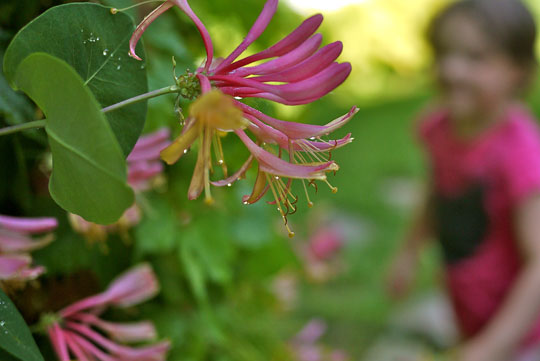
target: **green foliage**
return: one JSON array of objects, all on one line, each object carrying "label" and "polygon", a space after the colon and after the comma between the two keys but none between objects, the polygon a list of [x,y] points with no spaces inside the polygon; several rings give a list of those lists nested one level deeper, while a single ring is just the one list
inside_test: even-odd
[{"label": "green foliage", "polygon": [[133,202],[133,193],[126,182],[126,167],[122,152],[92,93],[85,86],[83,81],[71,67],[63,61],[45,53],[34,53],[21,62],[13,79],[18,87],[27,93],[43,110],[47,117],[46,128],[53,157],[54,166],[49,185],[50,194],[60,206],[73,213],[78,214],[90,221],[105,224],[116,221]]},{"label": "green foliage", "polygon": [[[35,52],[44,52],[63,60],[75,69],[87,87],[91,90],[102,108],[146,92],[147,86],[145,64],[128,57],[128,42],[134,28],[133,22],[128,15],[121,13],[112,15],[107,7],[88,3],[76,3],[51,8],[28,24],[15,36],[6,52],[4,60],[4,72],[11,85],[15,85],[15,76],[17,68],[24,58]],[[125,155],[129,153],[138,138],[143,127],[146,116],[146,102],[141,102],[107,113],[107,119]],[[137,49],[138,54],[144,57],[142,46]]]},{"label": "green foliage", "polygon": [[[45,361],[39,350],[25,322],[11,301],[0,288],[0,353],[3,349],[22,361]],[[12,358],[4,357],[1,352],[2,360],[8,361]]]}]

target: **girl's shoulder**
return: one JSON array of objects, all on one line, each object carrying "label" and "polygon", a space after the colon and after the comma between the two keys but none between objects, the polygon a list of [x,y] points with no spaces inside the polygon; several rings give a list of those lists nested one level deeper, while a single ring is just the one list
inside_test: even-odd
[{"label": "girl's shoulder", "polygon": [[526,106],[520,104],[518,105],[514,105],[510,110],[504,128],[501,133],[503,134],[506,142],[513,147],[519,147],[535,145],[540,145],[540,130],[537,119],[535,117]]},{"label": "girl's shoulder", "polygon": [[435,134],[442,130],[444,126],[444,122],[448,115],[448,111],[444,108],[439,105],[434,103],[430,103],[423,108],[418,114],[414,123],[415,132],[418,137],[421,141],[425,143],[435,136]]}]

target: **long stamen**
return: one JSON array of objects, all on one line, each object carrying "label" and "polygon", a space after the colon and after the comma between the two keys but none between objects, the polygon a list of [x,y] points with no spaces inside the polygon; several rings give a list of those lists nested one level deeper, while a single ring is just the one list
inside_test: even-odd
[{"label": "long stamen", "polygon": [[288,225],[288,221],[286,215],[283,210],[281,205],[280,198],[278,195],[274,186],[272,177],[268,174],[266,174],[267,180],[268,183],[278,206],[277,208],[281,215],[284,222],[284,224],[288,232],[289,237],[291,238],[295,235]]},{"label": "long stamen", "polygon": [[304,178],[303,180],[302,178],[302,183],[305,193],[308,204],[308,208],[312,208],[314,204],[313,203],[310,199],[309,196],[307,189]]},{"label": "long stamen", "polygon": [[212,165],[211,148],[212,135],[214,132],[208,125],[204,125],[204,132],[203,147],[202,151],[204,152],[204,162],[205,166],[204,171],[204,179],[205,199],[205,203],[209,205],[213,204],[214,200],[211,195],[210,186],[209,172]]},{"label": "long stamen", "polygon": [[217,131],[214,137],[215,144],[214,142],[214,144],[216,156],[218,164],[222,167],[223,172],[225,179],[228,175],[228,170],[225,162],[221,139],[221,138]]},{"label": "long stamen", "polygon": [[337,193],[338,189],[338,188],[333,186],[329,183],[327,179],[324,180],[324,181],[330,188],[333,194],[334,192],[334,194]]}]

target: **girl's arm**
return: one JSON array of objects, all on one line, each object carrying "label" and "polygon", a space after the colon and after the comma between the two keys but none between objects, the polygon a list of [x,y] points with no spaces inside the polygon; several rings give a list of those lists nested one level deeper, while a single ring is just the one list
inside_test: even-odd
[{"label": "girl's arm", "polygon": [[515,284],[501,308],[494,318],[480,335],[463,346],[460,353],[459,361],[504,361],[511,360],[520,343],[540,316],[540,194],[537,194],[524,202],[517,210],[514,225],[525,264],[522,271]]},{"label": "girl's arm", "polygon": [[432,225],[431,218],[432,210],[431,191],[428,191],[423,198],[412,224],[399,250],[395,256],[389,268],[389,273],[387,279],[387,288],[390,295],[395,298],[401,298],[407,293],[412,285],[420,251],[432,234]]}]

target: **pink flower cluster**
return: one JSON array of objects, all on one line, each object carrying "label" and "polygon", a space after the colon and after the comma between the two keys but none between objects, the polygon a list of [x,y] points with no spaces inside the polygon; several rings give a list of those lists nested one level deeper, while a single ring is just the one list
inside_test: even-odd
[{"label": "pink flower cluster", "polygon": [[156,295],[159,289],[157,280],[150,266],[146,264],[142,264],[127,271],[115,279],[104,292],[81,300],[61,310],[53,318],[47,329],[48,334],[55,351],[61,361],[69,361],[73,359],[70,354],[80,361],[164,361],[170,345],[168,341],[164,341],[148,346],[132,347],[123,344],[128,343],[150,341],[156,339],[156,332],[152,323],[148,321],[129,323],[116,323],[103,320],[99,316],[110,306],[124,308],[136,305]]},{"label": "pink flower cluster", "polygon": [[54,218],[31,218],[13,217],[0,215],[0,281],[5,280],[29,280],[34,279],[40,275],[45,271],[44,267],[38,266],[32,267],[32,259],[29,252],[43,247],[50,243],[53,239],[53,234],[48,234],[38,239],[33,239],[31,235],[41,233],[50,232],[57,227],[57,220]]},{"label": "pink flower cluster", "polygon": [[[156,131],[140,137],[133,149],[127,158],[128,170],[128,184],[133,188],[135,192],[142,192],[152,188],[153,181],[159,177],[163,171],[163,164],[160,158],[160,151],[170,145],[170,133],[167,128],[163,128]],[[105,226],[86,221],[80,216],[73,214],[69,214],[69,219],[72,226],[76,231],[84,235],[88,239],[92,241],[102,241],[106,240],[108,233],[119,233],[125,239],[129,238],[127,230],[140,222],[141,216],[141,212],[138,206],[135,204],[126,210],[120,219],[114,224]]]},{"label": "pink flower cluster", "polygon": [[[333,192],[338,191],[326,180],[326,172],[336,172],[339,168],[331,158],[331,151],[352,142],[351,134],[336,140],[324,140],[320,138],[347,123],[358,110],[355,106],[346,114],[325,125],[317,125],[289,122],[271,117],[241,102],[242,98],[260,98],[288,105],[294,105],[311,103],[332,91],[346,79],[351,71],[351,64],[335,62],[343,49],[340,41],[321,47],[322,35],[315,33],[323,19],[322,15],[315,15],[306,20],[287,36],[269,48],[244,58],[238,58],[265,30],[277,9],[278,0],[267,0],[259,16],[244,39],[231,54],[224,58],[215,58],[211,39],[207,30],[191,9],[187,0],[167,0],[146,17],[137,28],[130,41],[130,53],[133,58],[140,59],[135,53],[135,46],[147,27],[163,13],[174,6],[182,10],[195,24],[202,37],[206,50],[206,62],[193,75],[200,84],[202,93],[197,108],[208,108],[208,112],[192,111],[186,121],[181,134],[171,145],[162,152],[162,158],[169,164],[177,161],[198,138],[200,145],[199,155],[188,194],[189,199],[197,198],[204,189],[207,202],[212,202],[209,185],[226,186],[241,178],[254,161],[258,162],[259,170],[252,193],[242,199],[245,204],[254,203],[270,190],[286,225],[286,216],[296,211],[297,198],[291,191],[291,179],[302,179],[309,207],[311,206],[305,181],[310,185],[316,180],[327,182]],[[212,155],[210,149],[212,144],[216,147],[217,163],[223,166],[224,162],[219,133],[215,130],[235,133],[251,154],[237,172],[228,177],[224,170],[224,180],[210,181],[209,174],[212,170]],[[234,107],[241,111],[236,121],[228,121],[211,110],[217,103],[223,109]],[[230,97],[230,101],[220,100],[213,94],[212,101],[201,101],[215,90]],[[222,112],[232,114],[236,117],[233,110]],[[248,136],[246,129],[253,135]]]}]

